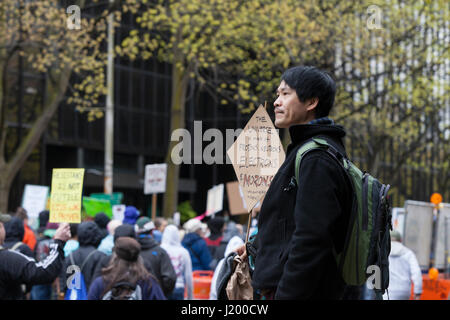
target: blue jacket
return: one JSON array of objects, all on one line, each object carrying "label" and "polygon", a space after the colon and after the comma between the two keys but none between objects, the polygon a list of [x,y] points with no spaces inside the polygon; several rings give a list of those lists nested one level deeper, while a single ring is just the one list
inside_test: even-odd
[{"label": "blue jacket", "polygon": [[189,251],[191,257],[192,263],[192,271],[199,270],[211,270],[210,265],[212,258],[209,250],[205,240],[196,233],[189,233],[184,236],[182,241],[182,245]]}]

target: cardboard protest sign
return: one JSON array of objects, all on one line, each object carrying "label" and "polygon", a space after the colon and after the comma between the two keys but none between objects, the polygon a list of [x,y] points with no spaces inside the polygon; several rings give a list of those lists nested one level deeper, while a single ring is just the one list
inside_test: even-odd
[{"label": "cardboard protest sign", "polygon": [[233,181],[235,182],[230,182],[226,184],[228,202],[229,206],[229,211],[231,215],[235,215],[244,214],[248,213],[247,206],[245,202],[245,199],[242,188],[240,186],[238,181]]},{"label": "cardboard protest sign", "polygon": [[166,189],[167,164],[156,164],[146,165],[145,168],[144,193],[145,194],[149,194],[164,193]]},{"label": "cardboard protest sign", "polygon": [[34,218],[38,218],[40,212],[46,209],[47,199],[49,190],[48,186],[33,185],[27,184],[24,189],[22,200],[22,206],[27,212],[27,214],[30,219]]},{"label": "cardboard protest sign", "polygon": [[81,217],[82,193],[84,173],[85,169],[53,169],[51,188],[50,207],[50,215],[49,222],[56,223],[64,222],[71,223],[81,223]]},{"label": "cardboard protest sign", "polygon": [[232,163],[240,185],[243,191],[247,208],[247,212],[250,212],[266,193],[274,176],[285,159],[285,154],[278,134],[265,108],[261,104],[232,146],[228,149],[227,154]]}]

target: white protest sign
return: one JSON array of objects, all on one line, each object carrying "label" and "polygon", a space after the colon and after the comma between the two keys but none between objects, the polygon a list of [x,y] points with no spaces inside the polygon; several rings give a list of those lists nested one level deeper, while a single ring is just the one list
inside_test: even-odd
[{"label": "white protest sign", "polygon": [[22,206],[27,212],[29,218],[37,218],[41,211],[45,210],[46,206],[49,189],[49,187],[47,186],[34,185],[26,184],[24,190],[22,201]]},{"label": "white protest sign", "polygon": [[122,205],[114,205],[112,206],[113,218],[115,220],[123,221],[124,217],[124,213],[126,208],[126,206],[121,204]]},{"label": "white protest sign", "polygon": [[180,212],[175,212],[173,216],[173,219],[176,226],[180,226],[181,217]]},{"label": "white protest sign", "polygon": [[228,150],[227,154],[232,163],[237,177],[244,194],[248,212],[250,212],[266,193],[274,176],[285,159],[285,154],[278,133],[273,124],[265,108],[261,104],[237,139]]},{"label": "white protest sign", "polygon": [[165,193],[166,189],[167,164],[154,164],[146,165],[145,168],[144,194],[148,194]]},{"label": "white protest sign", "polygon": [[221,211],[223,208],[224,188],[224,184],[220,184],[208,190],[207,197],[207,207],[206,211],[208,216],[216,213]]}]

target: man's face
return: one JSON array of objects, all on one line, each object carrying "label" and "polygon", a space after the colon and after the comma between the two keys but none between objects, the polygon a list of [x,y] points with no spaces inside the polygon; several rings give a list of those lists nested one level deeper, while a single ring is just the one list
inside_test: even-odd
[{"label": "man's face", "polygon": [[0,222],[0,244],[1,246],[4,242],[5,237],[6,233],[2,222]]},{"label": "man's face", "polygon": [[311,109],[311,105],[309,101],[302,103],[299,99],[295,90],[288,86],[288,84],[283,80],[277,89],[276,93],[278,97],[277,98],[274,103],[275,110],[275,126],[279,128],[288,128],[293,125],[298,124],[303,124],[308,122],[314,119],[313,110],[315,106],[314,105]]}]

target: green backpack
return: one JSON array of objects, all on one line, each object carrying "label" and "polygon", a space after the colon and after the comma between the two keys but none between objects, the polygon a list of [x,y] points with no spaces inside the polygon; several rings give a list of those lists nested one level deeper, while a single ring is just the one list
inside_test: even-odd
[{"label": "green backpack", "polygon": [[335,147],[324,138],[314,137],[297,150],[295,165],[295,176],[298,185],[300,163],[305,154],[313,150],[322,149],[326,151],[343,167],[351,182],[353,190],[353,199],[352,210],[343,251],[339,253],[333,252],[337,262],[338,267],[343,279],[347,285],[362,286],[374,271],[375,281],[374,288],[378,298],[385,292],[389,284],[389,275],[390,229],[392,231],[389,190],[390,186],[383,184],[366,172],[363,172],[349,160],[346,156],[341,154]]}]

